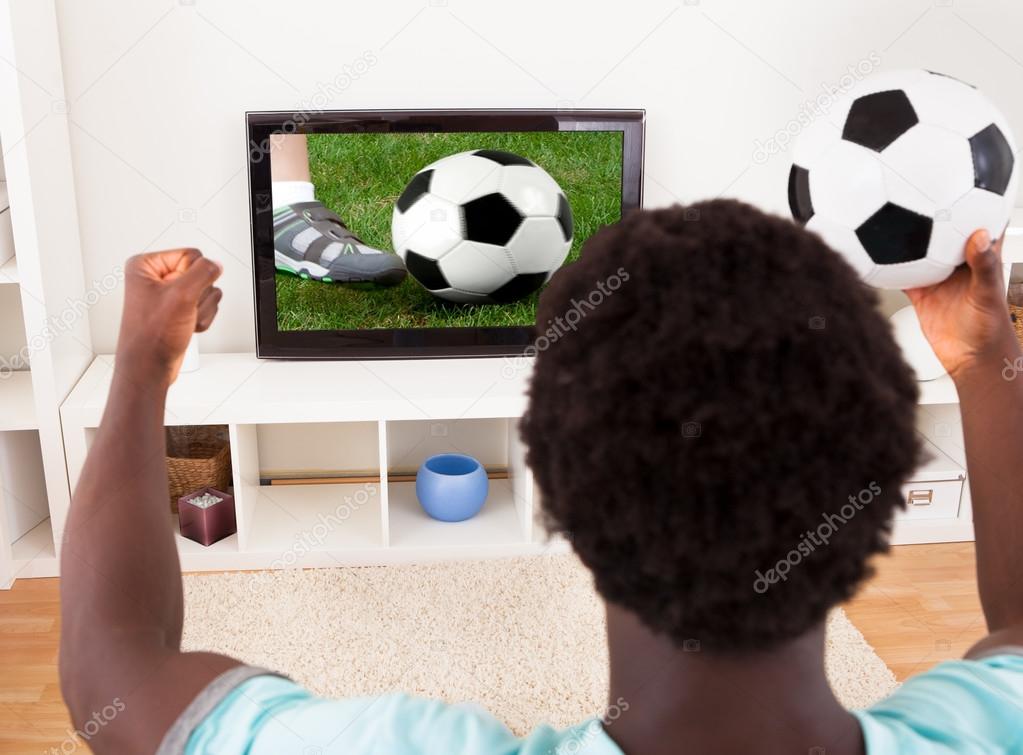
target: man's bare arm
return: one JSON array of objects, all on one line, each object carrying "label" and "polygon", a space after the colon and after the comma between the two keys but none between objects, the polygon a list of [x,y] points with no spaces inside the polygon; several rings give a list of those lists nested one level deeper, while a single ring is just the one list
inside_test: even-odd
[{"label": "man's bare arm", "polygon": [[954,380],[959,395],[975,530],[979,592],[990,635],[968,652],[969,656],[999,645],[1023,645],[1023,374],[1016,374],[1023,360],[1010,320],[1005,298],[1001,259],[1001,241],[993,245],[985,232],[974,234],[967,246],[967,266],[958,270],[949,280],[929,288],[907,292],[918,312],[922,326],[935,351]]},{"label": "man's bare arm", "polygon": [[73,498],[61,554],[62,626],[60,672],[62,691],[76,725],[80,728],[104,708],[118,712],[111,720],[106,716],[89,743],[97,753],[152,753],[179,713],[211,679],[239,663],[234,659],[207,653],[181,653],[180,648],[183,614],[182,586],[176,545],[168,523],[164,427],[165,399],[192,333],[207,329],[216,313],[221,291],[213,287],[221,268],[194,250],[175,250],[132,258],[127,267],[125,302],[115,370],[105,411]]},{"label": "man's bare arm", "polygon": [[959,391],[975,531],[978,584],[982,605],[990,635],[969,651],[974,654],[999,646],[1010,645],[1023,646],[1023,374],[1006,379],[1016,368],[1006,369],[1006,365],[1018,365],[1021,354],[1018,343],[1012,337],[1001,349],[1002,359],[977,364],[957,377],[956,382]]}]

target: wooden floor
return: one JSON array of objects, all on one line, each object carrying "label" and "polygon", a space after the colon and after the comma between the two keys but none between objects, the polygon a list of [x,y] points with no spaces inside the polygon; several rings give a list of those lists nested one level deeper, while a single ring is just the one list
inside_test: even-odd
[{"label": "wooden floor", "polygon": [[905,546],[893,548],[893,554],[876,562],[877,574],[845,608],[848,616],[900,681],[941,661],[962,657],[967,650],[987,633],[976,587],[974,543],[964,543]]},{"label": "wooden floor", "polygon": [[[943,660],[958,657],[985,633],[974,578],[974,551],[972,543],[897,547],[892,555],[879,561],[877,575],[847,608],[847,614],[900,680]],[[58,580],[20,580],[11,591],[0,591],[0,753],[40,753],[61,752],[61,745],[71,737],[71,726],[60,698],[56,669],[59,629]],[[73,750],[73,744],[65,744],[65,753]]]}]

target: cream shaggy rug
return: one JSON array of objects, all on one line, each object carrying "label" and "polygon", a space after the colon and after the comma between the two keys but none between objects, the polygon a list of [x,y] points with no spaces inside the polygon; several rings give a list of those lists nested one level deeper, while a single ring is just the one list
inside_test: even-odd
[{"label": "cream shaggy rug", "polygon": [[[588,572],[572,555],[422,565],[193,575],[184,577],[186,613],[184,637],[185,649],[218,651],[284,673],[320,695],[338,697],[401,691],[448,700],[481,703],[520,736],[542,721],[562,728],[603,713],[607,695],[607,656],[604,613]],[[826,662],[829,679],[839,699],[848,707],[867,706],[896,688],[895,677],[839,609],[829,618]]]}]

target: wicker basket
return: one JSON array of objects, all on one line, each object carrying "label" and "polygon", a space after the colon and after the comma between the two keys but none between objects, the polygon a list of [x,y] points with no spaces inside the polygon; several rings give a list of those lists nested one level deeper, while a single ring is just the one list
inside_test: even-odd
[{"label": "wicker basket", "polygon": [[1023,306],[1018,306],[1010,303],[1009,307],[1013,324],[1017,338],[1021,345],[1023,345]]},{"label": "wicker basket", "polygon": [[178,498],[205,487],[212,487],[226,492],[231,484],[230,446],[227,440],[227,428],[223,426],[175,426],[167,428],[166,435],[170,509],[174,514],[178,514]]},{"label": "wicker basket", "polygon": [[1023,283],[1019,282],[1009,282],[1007,293],[1007,301],[1017,338],[1023,345]]}]

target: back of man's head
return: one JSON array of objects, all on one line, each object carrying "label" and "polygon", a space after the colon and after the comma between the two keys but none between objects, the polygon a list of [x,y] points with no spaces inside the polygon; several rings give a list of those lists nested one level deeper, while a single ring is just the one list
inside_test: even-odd
[{"label": "back of man's head", "polygon": [[685,207],[633,213],[589,239],[579,261],[559,271],[542,297],[538,314],[537,356],[529,409],[521,427],[549,523],[567,535],[606,599],[635,613],[648,627],[681,645],[692,637],[708,650],[737,651],[768,649],[803,634],[852,593],[868,573],[867,559],[886,548],[891,519],[902,500],[900,489],[921,455],[913,421],[918,388],[877,308],[876,296],[841,258],[812,233],[737,201],[716,200]]}]

